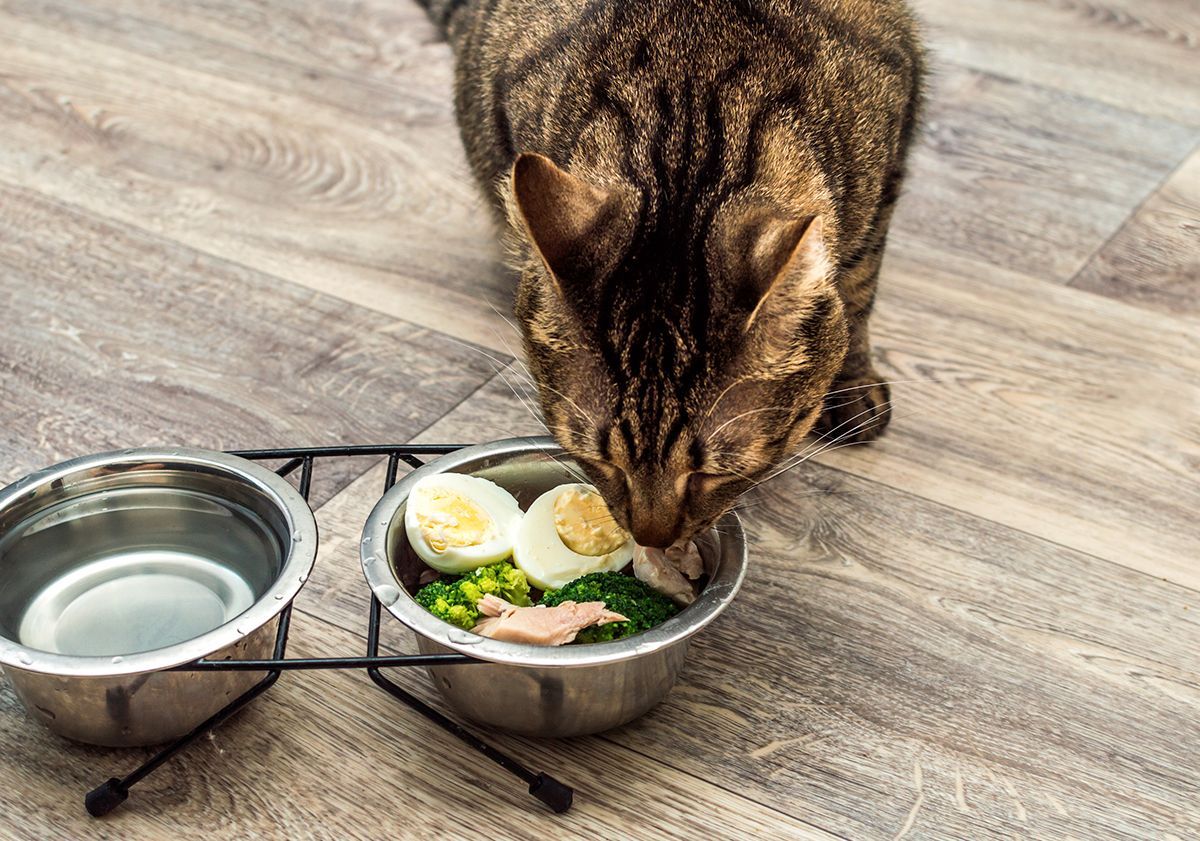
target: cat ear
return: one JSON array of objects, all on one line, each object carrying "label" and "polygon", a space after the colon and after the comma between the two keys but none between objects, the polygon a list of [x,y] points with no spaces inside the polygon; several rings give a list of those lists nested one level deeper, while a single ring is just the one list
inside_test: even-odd
[{"label": "cat ear", "polygon": [[517,158],[512,171],[512,193],[516,211],[543,262],[559,282],[569,284],[597,274],[605,268],[612,255],[617,224],[625,216],[627,208],[626,196],[620,191],[597,187],[559,168],[548,158],[539,154],[523,153]]},{"label": "cat ear", "polygon": [[786,310],[799,306],[823,292],[829,292],[828,285],[831,262],[823,234],[823,222],[817,215],[799,219],[771,218],[748,225],[744,230],[742,245],[746,249],[741,276],[749,311],[744,328],[747,332],[764,316],[774,310]]},{"label": "cat ear", "polygon": [[824,238],[824,226],[820,217],[783,217],[771,209],[759,207],[742,213],[730,220],[722,240],[724,268],[723,279],[733,296],[733,309],[742,316],[742,332],[748,341],[754,367],[778,378],[841,364],[846,349],[847,331],[841,299],[832,279],[832,259]]}]

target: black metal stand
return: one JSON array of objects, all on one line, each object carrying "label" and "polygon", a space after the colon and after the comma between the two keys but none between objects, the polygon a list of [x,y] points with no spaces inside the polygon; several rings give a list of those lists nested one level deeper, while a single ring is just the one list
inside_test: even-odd
[{"label": "black metal stand", "polygon": [[[371,680],[381,689],[446,730],[528,784],[529,793],[558,813],[567,811],[572,803],[574,790],[546,774],[532,772],[383,675],[382,668],[475,664],[485,662],[460,654],[420,655],[378,655],[382,608],[373,594],[370,600],[366,657],[285,658],[292,608],[290,603],[281,611],[272,659],[260,660],[198,660],[174,668],[181,671],[267,671],[262,680],[188,733],[166,746],[127,776],[111,778],[85,795],[85,808],[94,818],[106,815],[127,799],[131,788],[205,733],[211,731],[272,686],[284,671],[327,669],[365,669]],[[323,447],[240,451],[231,454],[253,460],[286,460],[275,472],[284,477],[300,468],[299,492],[308,501],[315,459],[360,456],[388,456],[384,493],[395,483],[401,461],[414,469],[423,465],[422,456],[437,456],[459,449],[461,445],[409,445]]]}]

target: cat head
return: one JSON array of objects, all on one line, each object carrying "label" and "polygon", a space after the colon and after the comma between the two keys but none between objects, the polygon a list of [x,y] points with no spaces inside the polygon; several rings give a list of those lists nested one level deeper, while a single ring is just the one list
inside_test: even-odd
[{"label": "cat head", "polygon": [[516,309],[547,427],[600,490],[618,520],[644,545],[663,547],[701,531],[731,507],[739,495],[764,478],[795,449],[819,417],[826,392],[846,356],[847,329],[841,300],[832,282],[830,259],[820,217],[791,218],[762,195],[731,196],[709,211],[656,205],[627,184],[599,184],[571,175],[543,156],[524,154],[515,162],[507,203],[521,258]]}]

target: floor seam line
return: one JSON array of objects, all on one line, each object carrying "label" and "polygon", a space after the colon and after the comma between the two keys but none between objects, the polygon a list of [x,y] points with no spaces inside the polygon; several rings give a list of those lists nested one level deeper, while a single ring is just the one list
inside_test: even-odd
[{"label": "floor seam line", "polygon": [[1166,185],[1200,150],[1200,141],[1192,146],[1183,156],[1154,186],[1121,221],[1110,235],[1088,255],[1081,265],[1063,285],[1072,289],[1106,298],[1110,297],[1088,289],[1079,287],[1074,284],[1096,259],[1121,233],[1125,228],[1144,208],[1154,197],[1158,196]]}]

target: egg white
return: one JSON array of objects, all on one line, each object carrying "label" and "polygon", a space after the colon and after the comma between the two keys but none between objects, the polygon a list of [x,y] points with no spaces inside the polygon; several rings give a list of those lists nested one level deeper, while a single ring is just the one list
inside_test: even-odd
[{"label": "egg white", "polygon": [[590,556],[573,552],[561,539],[555,525],[554,504],[559,495],[571,489],[599,493],[593,486],[581,484],[564,484],[545,492],[530,505],[519,525],[513,544],[513,563],[524,572],[531,584],[543,590],[561,588],[574,579],[593,572],[619,571],[631,561],[635,543],[632,538],[612,552],[598,556]]},{"label": "egg white", "polygon": [[[458,574],[507,559],[512,553],[514,537],[522,517],[521,511],[514,497],[502,487],[484,478],[465,474],[446,473],[427,476],[416,483],[410,492],[404,520],[407,538],[414,551],[428,566],[443,573]],[[439,551],[429,544],[417,519],[423,490],[444,489],[458,494],[477,504],[492,520],[496,527],[496,536],[479,544],[465,546],[447,546],[444,551]]]}]

